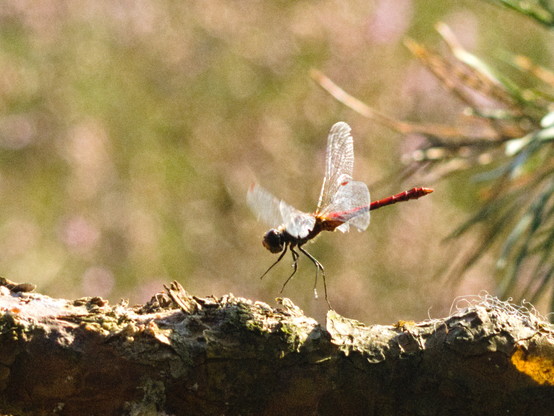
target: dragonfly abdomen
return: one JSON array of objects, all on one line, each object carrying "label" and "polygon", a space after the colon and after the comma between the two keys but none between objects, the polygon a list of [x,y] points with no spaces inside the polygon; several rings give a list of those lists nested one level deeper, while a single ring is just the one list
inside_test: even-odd
[{"label": "dragonfly abdomen", "polygon": [[400,193],[371,203],[369,209],[372,210],[377,209],[383,206],[395,204],[395,203],[419,198],[433,192],[433,190],[429,188],[420,187],[418,188],[413,188],[409,190]]}]

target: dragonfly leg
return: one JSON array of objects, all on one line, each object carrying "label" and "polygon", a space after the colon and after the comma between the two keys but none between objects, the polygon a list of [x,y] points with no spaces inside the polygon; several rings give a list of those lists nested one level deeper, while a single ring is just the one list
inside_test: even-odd
[{"label": "dragonfly leg", "polygon": [[292,274],[287,278],[282,287],[281,292],[282,293],[285,287],[297,271],[298,265],[299,254],[291,247],[290,249],[293,259],[293,265],[292,263],[293,270]]},{"label": "dragonfly leg", "polygon": [[286,253],[287,251],[287,246],[286,244],[282,252],[279,256],[277,260],[260,276],[260,280],[263,279],[271,269],[278,263],[279,263]]},{"label": "dragonfly leg", "polygon": [[318,271],[321,270],[324,289],[325,299],[330,309],[332,309],[331,305],[328,298],[327,289],[326,285],[325,272],[324,268],[320,262],[314,257],[309,253],[301,247],[299,247],[299,250],[305,255],[313,262],[316,267],[316,275],[314,287],[314,293],[317,299],[317,293],[316,289],[317,283]]}]

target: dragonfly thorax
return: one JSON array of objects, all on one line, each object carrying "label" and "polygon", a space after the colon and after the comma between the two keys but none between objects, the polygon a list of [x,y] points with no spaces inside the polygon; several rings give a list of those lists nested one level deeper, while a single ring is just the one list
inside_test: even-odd
[{"label": "dragonfly thorax", "polygon": [[289,244],[291,248],[301,246],[307,242],[314,239],[321,231],[326,230],[333,231],[334,228],[325,228],[325,224],[317,218],[314,228],[310,230],[306,236],[302,237],[297,237],[288,232],[284,225],[275,229],[271,229],[264,235],[262,243],[264,247],[273,253],[281,253]]}]

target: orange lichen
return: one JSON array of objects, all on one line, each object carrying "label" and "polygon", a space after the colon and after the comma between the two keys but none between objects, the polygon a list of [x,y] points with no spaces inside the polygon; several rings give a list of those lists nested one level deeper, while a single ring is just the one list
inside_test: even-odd
[{"label": "orange lichen", "polygon": [[400,320],[394,324],[393,323],[393,327],[394,327],[401,330],[407,330],[415,326],[416,324],[416,322],[414,321],[410,321]]},{"label": "orange lichen", "polygon": [[511,358],[511,361],[518,371],[524,373],[540,384],[554,385],[554,360],[551,359],[542,355],[533,354],[526,351],[522,348],[517,348]]}]

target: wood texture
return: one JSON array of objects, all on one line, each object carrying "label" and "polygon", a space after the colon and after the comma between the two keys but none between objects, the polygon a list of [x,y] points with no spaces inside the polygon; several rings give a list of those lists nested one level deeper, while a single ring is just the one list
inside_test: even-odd
[{"label": "wood texture", "polygon": [[401,322],[391,326],[377,325],[368,326],[329,311],[325,327],[307,316],[287,299],[283,299],[279,308],[229,295],[219,299],[191,297],[179,284],[174,283],[144,306],[110,305],[99,297],[70,301],[27,292],[33,287],[14,285],[4,280],[0,290],[0,409],[4,414],[25,415],[269,415],[554,415],[554,333],[551,326],[529,311],[488,297],[469,304],[448,317],[419,323]]}]

